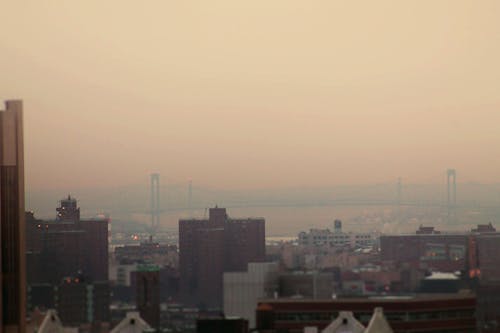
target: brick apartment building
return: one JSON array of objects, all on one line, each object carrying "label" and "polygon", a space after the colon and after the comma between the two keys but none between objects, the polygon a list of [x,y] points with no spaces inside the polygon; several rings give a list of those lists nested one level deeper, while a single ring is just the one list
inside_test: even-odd
[{"label": "brick apartment building", "polygon": [[216,308],[220,308],[222,304],[223,276],[224,272],[246,271],[248,262],[265,262],[265,220],[261,218],[233,219],[228,217],[225,208],[214,208],[209,209],[209,219],[179,219],[179,258],[181,299],[186,304]]}]

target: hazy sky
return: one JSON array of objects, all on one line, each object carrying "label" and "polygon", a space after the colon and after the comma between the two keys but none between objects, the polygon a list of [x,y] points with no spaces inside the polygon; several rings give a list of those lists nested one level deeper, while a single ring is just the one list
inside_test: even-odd
[{"label": "hazy sky", "polygon": [[459,181],[500,182],[500,0],[481,1],[437,0],[394,1],[196,0],[127,1],[123,0],[48,1],[0,0],[0,99],[21,98],[25,100],[26,174],[28,189],[95,187],[147,183],[149,172],[160,171],[163,182],[185,182],[191,178],[197,184],[223,188],[263,188],[389,182],[400,176],[408,182],[441,182],[446,168],[456,167]]}]

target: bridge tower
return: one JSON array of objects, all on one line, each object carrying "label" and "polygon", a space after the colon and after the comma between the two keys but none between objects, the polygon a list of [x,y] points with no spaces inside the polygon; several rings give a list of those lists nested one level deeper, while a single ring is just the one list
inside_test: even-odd
[{"label": "bridge tower", "polygon": [[160,175],[157,173],[153,173],[151,176],[151,230],[150,239],[152,239],[154,233],[156,232],[160,222],[160,184],[159,186],[160,179]]},{"label": "bridge tower", "polygon": [[397,187],[397,203],[396,201],[397,207],[397,222],[400,223],[401,223],[401,205],[402,187],[402,181],[401,177],[398,178]]},{"label": "bridge tower", "polygon": [[456,216],[456,170],[454,169],[448,169],[447,172],[447,213],[448,223],[450,223],[455,222]]},{"label": "bridge tower", "polygon": [[190,178],[188,185],[188,199],[187,206],[188,210],[189,218],[192,218],[193,217],[192,210],[192,181]]}]

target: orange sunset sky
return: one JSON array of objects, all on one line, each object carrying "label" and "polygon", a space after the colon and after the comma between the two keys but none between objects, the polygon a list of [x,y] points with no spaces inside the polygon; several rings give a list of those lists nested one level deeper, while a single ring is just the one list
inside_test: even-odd
[{"label": "orange sunset sky", "polygon": [[414,183],[441,182],[446,168],[456,168],[459,182],[500,182],[500,2],[495,0],[475,1],[389,1],[205,0],[196,1],[130,0],[42,1],[1,0],[0,7],[0,100],[19,98],[24,99],[26,180],[28,189],[102,187],[147,182],[149,172],[161,172],[163,183],[193,182],[207,186],[236,189],[393,182],[399,175]]}]

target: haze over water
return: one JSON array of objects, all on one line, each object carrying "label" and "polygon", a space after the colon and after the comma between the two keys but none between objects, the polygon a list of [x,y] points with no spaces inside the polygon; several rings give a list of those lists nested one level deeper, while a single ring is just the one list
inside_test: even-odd
[{"label": "haze over water", "polygon": [[[307,187],[267,190],[225,190],[201,187],[195,184],[192,188],[191,213],[188,209],[188,184],[163,184],[160,189],[161,229],[176,232],[179,218],[193,217],[202,218],[207,216],[207,208],[217,206],[226,208],[230,217],[265,217],[267,236],[295,235],[299,232],[311,228],[331,228],[334,219],[342,219],[345,230],[359,231],[414,232],[420,224],[433,225],[442,230],[467,230],[479,223],[496,223],[500,212],[500,185],[470,184],[459,183],[457,189],[457,212],[458,220],[452,224],[447,223],[446,184],[428,185],[402,183],[400,214],[398,212],[396,183],[388,184],[312,188]],[[71,193],[77,198],[84,217],[91,217],[98,213],[110,214],[114,231],[133,222],[134,228],[143,229],[150,224],[150,191],[147,176],[142,186],[132,186],[104,189],[100,191],[79,189]],[[60,190],[34,191],[27,195],[27,208],[35,211],[38,217],[50,219],[55,217],[55,207],[61,198]]]}]

